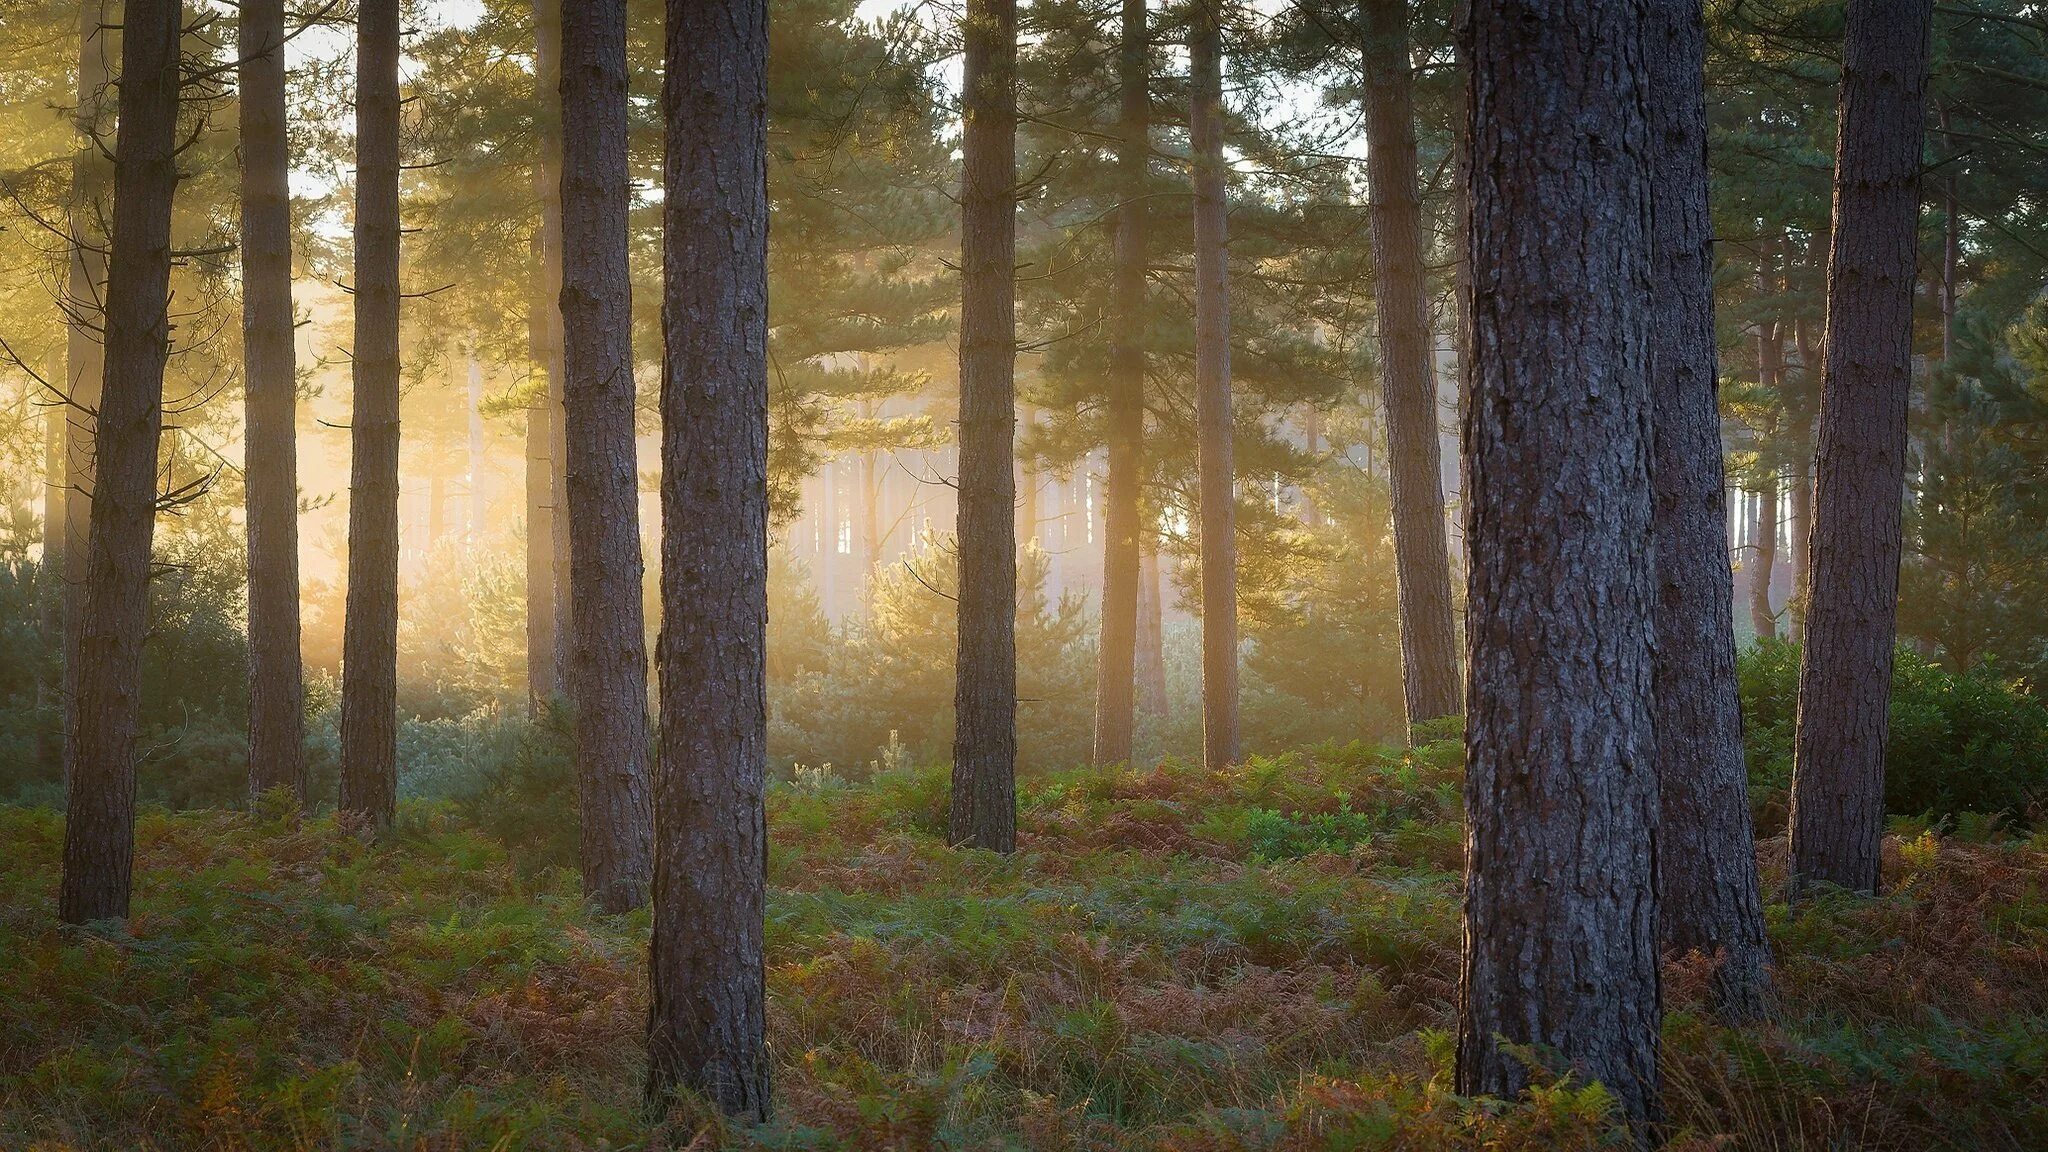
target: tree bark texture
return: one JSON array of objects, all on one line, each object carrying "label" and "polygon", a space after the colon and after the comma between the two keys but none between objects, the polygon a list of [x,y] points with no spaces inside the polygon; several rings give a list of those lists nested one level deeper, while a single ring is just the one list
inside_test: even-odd
[{"label": "tree bark texture", "polygon": [[399,324],[400,20],[398,0],[361,0],[358,16],[354,330],[351,489],[348,528],[349,547],[342,678],[340,813],[345,821],[378,830],[388,828],[396,813],[396,668],[400,398]]},{"label": "tree bark texture", "polygon": [[1802,649],[1791,819],[1791,868],[1794,891],[1817,880],[1868,893],[1877,888],[1901,542],[1901,514],[1910,390],[1919,175],[1932,0],[1852,0],[1847,10],[1820,394],[1813,522],[1808,542],[1810,587]]},{"label": "tree bark texture", "polygon": [[1014,282],[1016,191],[1016,0],[969,0],[964,21],[963,140],[958,519],[959,586],[954,755],[949,825],[951,842],[1006,853],[1015,848],[1016,672],[1015,636],[1017,548],[1015,534]]},{"label": "tree bark texture", "polygon": [[1406,712],[1410,726],[1460,711],[1448,546],[1442,485],[1436,386],[1424,260],[1406,0],[1365,0],[1363,8],[1365,102],[1371,237],[1377,264],[1376,288],[1383,403],[1386,419]]},{"label": "tree bark texture", "polygon": [[564,385],[570,539],[573,666],[582,871],[586,897],[605,911],[622,912],[645,903],[651,873],[652,823],[637,466],[628,229],[626,0],[588,0],[561,9],[564,164],[562,168]]},{"label": "tree bark texture", "polygon": [[574,643],[571,630],[570,513],[567,503],[563,317],[557,304],[562,291],[564,251],[561,188],[564,134],[557,93],[561,71],[561,0],[534,0],[537,146],[533,185],[541,216],[537,244],[539,281],[529,319],[530,353],[542,377],[542,391],[530,399],[526,428],[528,533],[526,541],[529,697],[536,706],[572,693]]},{"label": "tree bark texture", "polygon": [[678,1085],[701,1092],[730,1114],[761,1121],[767,1117],[771,1067],[765,1041],[765,633],[767,609],[767,245],[766,142],[767,0],[668,0],[663,112],[667,130],[663,325],[666,349],[662,388],[663,626],[659,644],[661,708],[650,1020],[649,1098],[658,1104]]},{"label": "tree bark texture", "polygon": [[1753,629],[1758,639],[1775,639],[1777,635],[1776,619],[1771,592],[1777,557],[1777,535],[1780,516],[1780,503],[1776,476],[1766,473],[1759,483],[1756,496],[1748,608]]},{"label": "tree bark texture", "polygon": [[69,924],[128,916],[132,880],[137,737],[143,636],[147,627],[148,582],[157,492],[156,476],[169,331],[167,309],[171,260],[170,222],[177,177],[175,157],[180,77],[181,6],[178,0],[130,0],[125,9],[111,235],[104,328],[106,359],[96,438],[96,480],[87,547],[87,570],[69,741],[72,774],[67,799],[58,917]]},{"label": "tree bark texture", "polygon": [[1661,937],[1668,951],[1719,956],[1715,990],[1724,1016],[1749,1019],[1763,1012],[1769,962],[1748,798],[1733,626],[1733,584],[1727,537],[1726,482],[1718,403],[1706,134],[1704,19],[1700,0],[1651,0],[1647,59],[1650,71],[1654,218],[1650,309],[1653,424],[1653,532],[1656,551],[1654,693],[1661,823],[1658,850]]},{"label": "tree bark texture", "polygon": [[1221,0],[1197,0],[1192,11],[1188,45],[1190,60],[1190,130],[1193,164],[1196,301],[1196,397],[1198,436],[1198,511],[1201,559],[1203,743],[1204,765],[1214,771],[1237,761],[1239,752],[1235,505],[1231,387],[1226,175],[1222,153],[1222,101]]},{"label": "tree bark texture", "polygon": [[1456,1080],[1459,1093],[1513,1097],[1530,1084],[1529,1050],[1608,1086],[1640,1136],[1657,1114],[1660,1010],[1656,910],[1658,791],[1651,712],[1654,596],[1651,487],[1649,90],[1643,0],[1569,0],[1536,16],[1513,0],[1484,0],[1471,5],[1469,105],[1474,366],[1463,440],[1471,474],[1465,946]]},{"label": "tree bark texture", "polygon": [[1145,0],[1123,0],[1119,61],[1120,135],[1118,162],[1122,200],[1118,207],[1114,245],[1112,361],[1108,386],[1104,553],[1095,713],[1093,760],[1098,766],[1130,761],[1133,751],[1139,568],[1140,499],[1144,421],[1146,277],[1145,201],[1149,148],[1148,45]]},{"label": "tree bark texture", "polygon": [[252,799],[273,788],[288,788],[303,805],[306,791],[298,554],[298,494],[296,440],[296,372],[293,313],[283,0],[243,0],[239,29],[242,198],[243,344],[246,427],[244,465],[248,559],[249,721],[249,787]]}]

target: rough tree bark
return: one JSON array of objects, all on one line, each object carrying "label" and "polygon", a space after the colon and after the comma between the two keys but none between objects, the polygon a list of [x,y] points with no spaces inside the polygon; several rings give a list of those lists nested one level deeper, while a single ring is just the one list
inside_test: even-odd
[{"label": "rough tree bark", "polygon": [[558,696],[570,696],[572,654],[569,545],[570,517],[566,496],[566,432],[564,410],[563,319],[558,304],[563,284],[563,238],[561,188],[563,137],[556,96],[561,72],[560,0],[534,0],[537,149],[533,188],[540,208],[540,231],[536,239],[538,282],[528,317],[530,356],[542,375],[542,388],[526,409],[527,511],[526,561],[529,702],[538,707]]},{"label": "rough tree bark", "polygon": [[659,643],[661,708],[650,1020],[649,1101],[659,1107],[679,1085],[702,1093],[728,1113],[761,1121],[767,1117],[771,1067],[765,1041],[765,632],[767,609],[767,200],[765,179],[768,0],[668,0],[663,114],[667,128],[663,325],[666,348],[662,388],[663,625]]},{"label": "rough tree bark", "polygon": [[1188,45],[1190,60],[1190,129],[1194,168],[1194,233],[1196,293],[1196,397],[1198,436],[1198,494],[1201,559],[1203,742],[1205,766],[1216,770],[1235,762],[1239,754],[1235,510],[1231,399],[1226,177],[1222,153],[1221,0],[1197,0],[1192,11]]},{"label": "rough tree bark", "polygon": [[1100,636],[1096,688],[1093,763],[1103,766],[1131,760],[1133,752],[1139,566],[1140,496],[1144,419],[1146,272],[1145,201],[1149,145],[1148,51],[1145,0],[1123,0],[1119,68],[1121,94],[1118,172],[1122,201],[1118,207],[1114,253],[1112,362],[1108,388],[1108,449]]},{"label": "rough tree bark", "polygon": [[1438,405],[1424,263],[1406,0],[1366,0],[1362,7],[1368,184],[1372,244],[1377,263],[1376,287],[1383,402],[1386,417],[1406,713],[1410,725],[1459,712],[1455,631],[1439,442]]},{"label": "rough tree bark", "polygon": [[1530,1084],[1530,1049],[1607,1085],[1641,1137],[1658,1113],[1659,988],[1656,907],[1658,788],[1651,711],[1654,595],[1651,484],[1649,95],[1644,0],[1565,0],[1534,21],[1521,3],[1485,0],[1472,4],[1469,35],[1470,230],[1475,360],[1463,442],[1471,464],[1465,948],[1456,1080],[1458,1092],[1512,1097]]},{"label": "rough tree bark", "polygon": [[647,691],[639,521],[628,231],[626,0],[587,0],[562,8],[561,36],[563,287],[560,302],[563,331],[567,493],[571,547],[572,671],[581,836],[580,858],[585,896],[606,912],[624,912],[645,902],[651,873],[652,815],[649,789]]},{"label": "rough tree bark", "polygon": [[169,328],[170,221],[177,178],[175,158],[180,87],[180,0],[130,0],[125,6],[110,252],[104,322],[105,372],[96,437],[96,478],[87,547],[87,569],[69,741],[71,756],[58,910],[61,921],[74,924],[128,916],[133,864],[136,750],[143,637],[147,626],[148,580],[157,496],[156,478]]},{"label": "rough tree bark", "polygon": [[1820,394],[1813,522],[1809,538],[1809,593],[1803,641],[1791,817],[1791,870],[1794,892],[1818,880],[1869,893],[1878,887],[1889,693],[1892,678],[1911,361],[1921,138],[1930,40],[1931,0],[1852,0],[1847,10]]},{"label": "rough tree bark", "polygon": [[399,324],[400,20],[398,0],[361,0],[358,15],[354,327],[351,489],[348,528],[348,565],[342,679],[340,814],[346,821],[377,830],[388,828],[396,813],[396,667],[400,398]]},{"label": "rough tree bark", "polygon": [[1650,118],[1655,227],[1652,235],[1651,394],[1653,409],[1653,518],[1656,555],[1654,693],[1661,826],[1658,850],[1661,937],[1668,951],[1719,956],[1714,992],[1726,1017],[1750,1019],[1764,1011],[1769,962],[1748,798],[1733,627],[1733,584],[1727,540],[1726,482],[1718,403],[1706,134],[1704,18],[1700,0],[1651,0],[1647,59],[1654,92]]},{"label": "rough tree bark", "polygon": [[248,559],[249,725],[249,788],[252,799],[273,788],[287,788],[303,805],[306,795],[298,553],[298,498],[296,441],[296,374],[292,288],[283,0],[244,0],[239,27],[244,361],[246,427],[244,464]]},{"label": "rough tree bark", "polygon": [[949,835],[953,843],[1008,853],[1015,848],[1016,671],[1015,636],[1017,546],[1015,535],[1014,284],[1016,188],[1016,0],[969,0],[964,20],[963,140],[958,519],[959,586],[954,747]]}]

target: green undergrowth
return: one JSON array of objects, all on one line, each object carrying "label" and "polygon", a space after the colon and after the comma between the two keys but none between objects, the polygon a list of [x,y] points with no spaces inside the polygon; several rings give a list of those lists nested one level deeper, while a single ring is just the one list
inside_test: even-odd
[{"label": "green undergrowth", "polygon": [[[726,1128],[686,1104],[651,1126],[640,1111],[647,914],[603,918],[581,907],[573,873],[524,867],[448,807],[407,806],[396,835],[376,847],[289,812],[144,814],[134,915],[126,932],[61,930],[52,917],[62,824],[43,810],[0,811],[0,1148],[799,1149],[1570,1149],[1614,1146],[1604,1089],[1554,1077],[1517,1102],[1463,1100],[1449,1086],[1460,924],[1458,773],[1453,745],[1402,753],[1353,745],[1259,760],[1221,774],[1171,762],[1152,771],[1069,771],[1025,783],[1018,853],[1008,860],[943,845],[944,773],[893,771],[856,786],[817,778],[772,793],[768,975],[777,1114],[764,1129]],[[2032,1148],[2048,1133],[2048,840],[1964,844],[1931,830],[1887,844],[1887,896],[1771,906],[1782,1002],[1773,1022],[1730,1030],[1705,1011],[1710,973],[1696,960],[1667,967],[1667,1102],[1678,1148]],[[1780,888],[1782,844],[1765,843],[1766,883]]]}]

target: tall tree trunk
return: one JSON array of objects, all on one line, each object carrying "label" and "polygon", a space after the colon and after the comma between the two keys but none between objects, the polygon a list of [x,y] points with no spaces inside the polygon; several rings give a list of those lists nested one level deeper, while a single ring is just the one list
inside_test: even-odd
[{"label": "tall tree trunk", "polygon": [[1140,536],[1140,562],[1136,638],[1136,701],[1139,714],[1151,717],[1155,724],[1164,722],[1168,711],[1163,644],[1163,600],[1159,562],[1151,526],[1143,525]]},{"label": "tall tree trunk", "polygon": [[1016,186],[1016,0],[969,0],[964,21],[963,140],[958,520],[959,586],[954,751],[949,836],[954,843],[1007,853],[1015,848],[1016,671],[1015,640],[1017,546],[1015,536],[1014,286]]},{"label": "tall tree trunk", "polygon": [[124,17],[111,241],[104,328],[106,360],[96,439],[96,480],[88,541],[88,562],[69,741],[72,773],[67,798],[59,918],[71,924],[128,916],[133,864],[136,750],[143,637],[147,626],[148,580],[157,492],[156,479],[169,325],[170,222],[177,177],[175,156],[180,77],[181,6],[178,0],[129,0]]},{"label": "tall tree trunk", "polygon": [[1138,623],[1140,504],[1144,418],[1146,275],[1145,202],[1149,148],[1148,44],[1145,0],[1123,0],[1119,64],[1121,96],[1118,175],[1122,200],[1118,207],[1114,255],[1113,310],[1115,314],[1107,408],[1108,451],[1101,611],[1092,760],[1099,766],[1131,760],[1135,719],[1134,682]]},{"label": "tall tree trunk", "polygon": [[1920,155],[1932,0],[1852,0],[1847,11],[1818,425],[1815,518],[1809,539],[1810,586],[1802,654],[1791,817],[1791,871],[1795,891],[1817,880],[1868,893],[1877,888],[1901,542],[1901,514],[1910,390]]},{"label": "tall tree trunk", "polygon": [[1215,770],[1235,762],[1239,756],[1236,567],[1233,446],[1232,435],[1226,176],[1222,154],[1221,0],[1196,0],[1189,33],[1190,79],[1190,129],[1194,166],[1194,230],[1196,297],[1196,398],[1198,433],[1198,495],[1201,557],[1203,738],[1205,766]]},{"label": "tall tree trunk", "polygon": [[768,0],[668,0],[663,114],[667,128],[663,325],[666,347],[662,393],[663,624],[660,639],[660,755],[651,979],[649,1099],[658,1105],[678,1086],[701,1092],[727,1112],[760,1121],[768,1115],[771,1066],[765,1040],[765,632],[767,609],[767,198],[765,185]]},{"label": "tall tree trunk", "polygon": [[482,414],[483,384],[481,366],[472,354],[467,359],[467,467],[469,490],[469,504],[467,529],[469,546],[474,547],[481,541],[485,528],[487,505],[484,475],[485,458],[484,443],[484,426]]},{"label": "tall tree trunk", "polygon": [[243,0],[239,33],[242,184],[242,257],[246,428],[244,465],[248,558],[249,726],[249,787],[252,799],[273,788],[288,788],[303,805],[306,798],[303,684],[301,659],[296,438],[296,373],[291,275],[291,233],[286,115],[283,0]]},{"label": "tall tree trunk", "polygon": [[1513,1097],[1530,1083],[1529,1050],[1606,1085],[1640,1136],[1658,1113],[1659,990],[1655,871],[1659,796],[1651,712],[1654,598],[1649,330],[1652,261],[1647,10],[1643,0],[1568,0],[1533,22],[1522,4],[1481,0],[1471,6],[1469,118],[1475,364],[1463,439],[1471,473],[1465,950],[1456,1082],[1460,1094]]},{"label": "tall tree trunk", "polygon": [[1790,433],[1794,454],[1790,483],[1790,522],[1788,534],[1792,581],[1788,605],[1789,620],[1787,634],[1793,637],[1803,637],[1808,595],[1808,560],[1807,541],[1811,531],[1813,508],[1812,457],[1812,424],[1810,419],[1795,420]]},{"label": "tall tree trunk", "polygon": [[115,19],[108,11],[108,0],[88,0],[80,5],[77,105],[74,116],[77,138],[70,176],[68,224],[72,237],[66,293],[68,323],[65,402],[52,409],[52,418],[60,421],[63,446],[54,516],[57,532],[46,527],[46,538],[59,541],[55,557],[46,567],[61,579],[62,687],[64,718],[63,779],[71,779],[73,751],[68,739],[76,721],[78,645],[83,633],[88,540],[94,480],[95,428],[104,372],[103,327],[107,265],[98,231],[109,176],[100,141],[112,91],[108,66]]},{"label": "tall tree trunk", "polygon": [[1655,98],[1650,107],[1653,198],[1651,330],[1659,335],[1650,352],[1654,437],[1652,461],[1656,585],[1653,680],[1661,828],[1657,848],[1661,935],[1666,949],[1679,955],[1696,951],[1719,959],[1714,992],[1727,1017],[1749,1019],[1763,1012],[1769,962],[1747,790],[1733,627],[1733,586],[1727,541],[1726,482],[1718,403],[1706,130],[1704,19],[1700,0],[1652,0],[1647,61]]},{"label": "tall tree trunk", "polygon": [[1759,640],[1777,638],[1776,615],[1772,602],[1772,590],[1777,552],[1777,534],[1780,515],[1777,477],[1767,471],[1759,482],[1754,513],[1748,606],[1754,632]]},{"label": "tall tree trunk", "polygon": [[1378,267],[1376,281],[1383,402],[1386,417],[1406,713],[1410,725],[1457,713],[1460,707],[1432,345],[1424,267],[1406,0],[1366,0],[1363,6],[1365,104],[1371,236]]},{"label": "tall tree trunk", "polygon": [[538,148],[534,173],[535,196],[540,206],[541,229],[537,241],[539,282],[529,318],[529,341],[533,359],[541,374],[544,391],[533,398],[527,412],[527,557],[529,697],[535,703],[571,694],[573,639],[571,635],[570,518],[566,495],[566,437],[564,407],[563,325],[559,302],[563,281],[563,240],[561,186],[563,137],[557,95],[560,72],[560,0],[533,0]]},{"label": "tall tree trunk", "polygon": [[391,825],[396,805],[396,665],[400,401],[399,321],[400,21],[398,0],[361,0],[358,15],[354,334],[351,490],[342,696],[340,813],[345,820],[380,830]]},{"label": "tall tree trunk", "polygon": [[[526,637],[529,708],[541,709],[561,691],[561,668],[558,662],[557,594],[552,549],[554,522],[551,406],[544,387],[540,394],[530,396],[524,415],[525,586],[527,601]],[[529,343],[535,364],[546,364],[544,305],[538,294],[529,321]]]},{"label": "tall tree trunk", "polygon": [[571,561],[573,665],[582,873],[585,895],[604,911],[621,912],[644,904],[651,875],[652,815],[649,789],[647,692],[638,499],[628,222],[630,192],[627,145],[626,0],[586,0],[563,7],[561,29],[564,163],[562,168],[564,385]]},{"label": "tall tree trunk", "polygon": [[[1763,475],[1757,512],[1760,533],[1755,535],[1749,609],[1755,634],[1760,639],[1776,639],[1777,626],[1772,594],[1777,556],[1777,541],[1780,518],[1778,477],[1775,468],[1759,463]],[[1758,321],[1758,383],[1768,396],[1782,398],[1784,378],[1784,327],[1776,318],[1766,317]],[[1768,300],[1783,293],[1783,280],[1780,271],[1784,245],[1782,237],[1767,237],[1763,242],[1757,287],[1761,298]],[[1776,444],[1759,446],[1768,461],[1777,448]]]}]

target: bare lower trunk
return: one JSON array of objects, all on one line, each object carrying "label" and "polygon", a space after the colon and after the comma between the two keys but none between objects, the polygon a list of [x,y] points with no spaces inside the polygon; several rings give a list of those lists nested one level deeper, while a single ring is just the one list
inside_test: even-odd
[{"label": "bare lower trunk", "polygon": [[526,634],[529,704],[535,708],[543,707],[561,691],[561,668],[557,662],[556,592],[552,551],[554,516],[552,481],[552,423],[545,395],[533,397],[525,411],[524,443],[525,451],[524,497],[526,524],[524,552],[527,607]]},{"label": "bare lower trunk", "polygon": [[1574,0],[1531,22],[1522,6],[1483,0],[1472,5],[1469,110],[1475,362],[1463,440],[1471,469],[1465,948],[1456,1083],[1460,1094],[1513,1097],[1531,1083],[1530,1056],[1605,1084],[1642,1140],[1658,1115],[1659,988],[1656,907],[1658,788],[1652,720],[1654,575],[1652,550],[1650,333],[1651,257],[1646,5],[1628,0]]},{"label": "bare lower trunk", "polygon": [[1098,654],[1093,760],[1098,766],[1130,761],[1134,749],[1136,644],[1138,632],[1140,503],[1144,418],[1146,274],[1145,194],[1149,146],[1148,48],[1144,0],[1123,0],[1119,68],[1121,95],[1119,178],[1122,201],[1118,208],[1115,243],[1114,300],[1115,323],[1108,401],[1108,447],[1100,640]]},{"label": "bare lower trunk", "polygon": [[248,543],[249,787],[252,798],[274,788],[287,788],[303,804],[306,798],[303,685],[301,662],[296,441],[296,372],[291,275],[291,231],[288,175],[283,0],[244,0],[239,29],[242,182],[242,255],[246,424],[244,468]]},{"label": "bare lower trunk", "polygon": [[1776,476],[1766,473],[1756,495],[1749,591],[1749,610],[1754,632],[1759,639],[1776,639],[1776,613],[1772,604],[1772,587],[1777,554],[1777,532],[1780,513]]},{"label": "bare lower trunk", "polygon": [[362,0],[358,15],[357,136],[352,448],[348,573],[343,662],[340,811],[344,820],[378,829],[388,828],[396,813],[396,655],[400,415],[399,298],[399,93],[400,21],[398,0]]},{"label": "bare lower trunk", "polygon": [[966,16],[962,206],[958,537],[959,585],[954,756],[948,837],[955,843],[1007,853],[1015,848],[1016,599],[1014,345],[1016,0],[970,0]]},{"label": "bare lower trunk", "polygon": [[177,178],[175,154],[180,74],[181,4],[176,0],[132,0],[126,5],[105,322],[105,375],[97,431],[97,475],[88,539],[88,560],[69,743],[71,754],[58,915],[71,924],[128,916],[133,865],[136,750],[143,637],[147,628],[148,578],[157,492],[156,479],[169,325],[170,221]]},{"label": "bare lower trunk", "polygon": [[661,708],[649,1046],[648,1099],[659,1108],[677,1087],[699,1092],[727,1113],[760,1122],[768,1115],[771,1067],[765,1039],[765,633],[767,609],[767,199],[765,183],[768,28],[767,0],[729,0],[721,5],[669,0],[662,110],[667,128],[663,327],[666,347],[662,388],[663,623],[659,643]]},{"label": "bare lower trunk", "polygon": [[1383,404],[1386,417],[1406,712],[1410,725],[1458,713],[1460,706],[1437,413],[1437,397],[1424,263],[1406,0],[1366,0],[1364,6],[1364,82],[1372,243],[1378,266],[1376,281]]},{"label": "bare lower trunk", "polygon": [[1813,521],[1812,432],[1810,421],[1795,425],[1792,435],[1794,457],[1790,486],[1790,528],[1788,535],[1792,568],[1792,584],[1788,607],[1789,614],[1788,635],[1795,637],[1803,637],[1808,595],[1808,539]]},{"label": "bare lower trunk", "polygon": [[1239,754],[1235,509],[1231,388],[1226,176],[1222,155],[1221,0],[1196,0],[1189,33],[1191,142],[1194,162],[1194,228],[1196,299],[1196,390],[1201,558],[1203,742],[1205,766],[1215,770],[1236,762]]},{"label": "bare lower trunk", "polygon": [[1151,717],[1155,723],[1164,722],[1168,712],[1163,643],[1163,604],[1160,568],[1151,528],[1141,528],[1139,586],[1137,612],[1135,674],[1137,708],[1140,714]]},{"label": "bare lower trunk", "polygon": [[562,318],[558,303],[563,281],[563,239],[560,188],[563,141],[556,91],[560,70],[560,0],[534,0],[538,140],[534,179],[535,194],[540,204],[541,229],[537,240],[539,281],[528,329],[535,364],[542,374],[543,392],[534,397],[527,418],[527,483],[529,514],[527,539],[529,695],[536,702],[571,695],[570,522],[566,496],[566,448]]},{"label": "bare lower trunk", "polygon": [[1791,818],[1792,877],[1795,890],[1818,880],[1869,893],[1877,887],[1901,541],[1901,513],[1910,387],[1921,132],[1929,52],[1931,0],[1851,0],[1847,13],[1820,401],[1814,522],[1809,539],[1810,593],[1803,640]]},{"label": "bare lower trunk", "polygon": [[1728,1018],[1749,1019],[1763,1012],[1769,962],[1748,799],[1733,628],[1733,587],[1727,540],[1726,485],[1718,403],[1706,134],[1704,21],[1700,0],[1652,0],[1648,59],[1657,99],[1651,105],[1654,214],[1652,330],[1659,335],[1652,348],[1654,539],[1656,551],[1654,692],[1661,827],[1658,848],[1661,937],[1668,952],[1717,956],[1716,990],[1719,1007]]},{"label": "bare lower trunk", "polygon": [[630,192],[627,146],[626,0],[585,0],[562,9],[563,208],[564,282],[561,298],[574,656],[572,668],[583,885],[586,897],[602,910],[621,913],[645,902],[651,874],[652,824],[638,491],[628,231]]},{"label": "bare lower trunk", "polygon": [[486,526],[487,498],[484,476],[485,459],[484,442],[484,425],[482,415],[483,384],[481,367],[473,355],[466,360],[468,405],[467,412],[467,477],[469,488],[469,506],[467,520],[468,544],[473,547],[480,542]]}]

